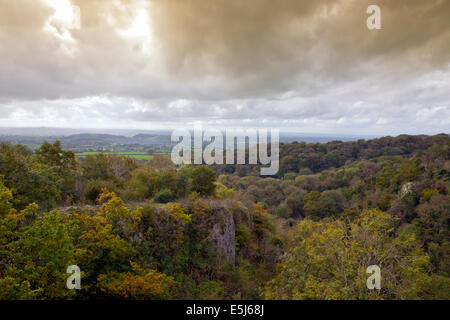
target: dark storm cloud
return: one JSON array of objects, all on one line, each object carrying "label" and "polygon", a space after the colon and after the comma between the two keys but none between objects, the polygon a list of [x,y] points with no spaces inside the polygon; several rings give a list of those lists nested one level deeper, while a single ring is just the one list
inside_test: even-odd
[{"label": "dark storm cloud", "polygon": [[154,29],[155,37],[161,41],[163,50],[167,53],[166,63],[171,71],[179,76],[200,77],[210,74],[223,76],[230,80],[225,90],[240,95],[271,93],[288,90],[298,90],[303,94],[313,93],[344,81],[361,78],[364,71],[376,71],[377,75],[385,71],[401,76],[411,76],[411,66],[421,72],[430,68],[446,66],[450,60],[450,1],[376,1],[381,6],[383,31],[369,32],[365,26],[367,6],[374,1],[282,1],[260,0],[236,1],[223,0],[211,1],[169,1],[155,1]]}]

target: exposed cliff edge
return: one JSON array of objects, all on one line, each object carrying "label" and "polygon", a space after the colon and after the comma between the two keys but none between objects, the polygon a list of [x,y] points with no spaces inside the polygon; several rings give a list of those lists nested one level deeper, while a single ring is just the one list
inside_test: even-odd
[{"label": "exposed cliff edge", "polygon": [[227,211],[222,208],[217,208],[214,213],[217,219],[217,223],[214,224],[211,232],[209,236],[212,242],[216,247],[218,251],[219,255],[219,259],[224,258],[234,264],[236,259],[235,256],[235,225],[232,213]]}]

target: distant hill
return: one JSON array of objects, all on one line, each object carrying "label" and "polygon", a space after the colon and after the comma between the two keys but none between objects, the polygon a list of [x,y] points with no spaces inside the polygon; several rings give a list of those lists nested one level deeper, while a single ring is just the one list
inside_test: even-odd
[{"label": "distant hill", "polygon": [[[171,139],[171,131],[167,130],[136,130],[114,129],[73,129],[37,127],[33,128],[3,128],[0,128],[0,141],[33,146],[42,144],[44,141],[53,142],[56,140],[60,140],[63,147],[68,149],[77,148],[105,147],[123,145],[154,146],[165,146],[172,145]],[[359,139],[366,139],[372,137],[364,136],[344,136],[325,134],[314,134],[302,133],[280,132],[280,141],[284,143],[290,143],[294,141],[312,143],[325,143],[331,141],[355,141]]]},{"label": "distant hill", "polygon": [[31,145],[42,144],[45,140],[51,143],[57,140],[61,140],[61,145],[65,148],[97,147],[124,145],[158,146],[163,145],[171,145],[170,135],[149,135],[141,134],[131,137],[117,135],[84,133],[82,134],[77,134],[66,136],[38,136],[16,135],[0,135],[0,141],[18,144]]}]

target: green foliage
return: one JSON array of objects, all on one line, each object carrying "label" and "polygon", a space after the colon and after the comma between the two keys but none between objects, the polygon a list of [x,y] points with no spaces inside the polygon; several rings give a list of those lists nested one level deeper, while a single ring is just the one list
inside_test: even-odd
[{"label": "green foliage", "polygon": [[175,198],[171,190],[166,188],[157,193],[154,198],[155,201],[161,203],[167,203],[174,200]]},{"label": "green foliage", "polygon": [[12,262],[10,267],[6,268],[5,272],[8,277],[15,279],[20,279],[28,284],[32,291],[38,290],[37,298],[58,299],[73,297],[75,293],[71,290],[67,290],[65,282],[67,277],[66,270],[69,265],[75,264],[75,253],[76,249],[70,236],[70,226],[63,223],[62,218],[55,210],[44,215],[41,219],[37,219],[32,225],[25,227],[23,231],[19,233],[18,239],[8,245],[10,258]]},{"label": "green foliage", "polygon": [[143,200],[152,197],[155,193],[158,188],[158,183],[157,185],[158,178],[157,173],[149,170],[137,169],[131,173],[131,178],[128,184],[128,189],[126,194],[126,198],[132,200]]},{"label": "green foliage", "polygon": [[85,187],[84,194],[85,199],[90,201],[94,203],[96,202],[102,192],[103,189],[105,189],[113,191],[118,189],[116,185],[113,181],[109,180],[90,180],[86,185]]},{"label": "green foliage", "polygon": [[202,281],[198,287],[198,290],[201,294],[201,299],[204,300],[219,300],[224,299],[225,291],[222,283],[221,282],[213,281],[204,281],[203,283]]},{"label": "green foliage", "polygon": [[0,173],[3,177],[4,185],[10,189],[14,197],[13,199],[14,205],[17,209],[23,209],[28,205],[34,202],[38,203],[42,209],[49,209],[55,206],[57,201],[61,199],[62,187],[62,179],[58,175],[58,170],[51,166],[40,162],[35,158],[21,146],[13,146],[2,143],[0,146]]},{"label": "green foliage", "polygon": [[[450,290],[449,179],[450,142],[446,134],[432,137],[403,136],[355,142],[303,143],[282,144],[280,152],[280,172],[278,177],[259,177],[257,166],[231,166],[216,181],[215,173],[223,172],[220,166],[183,166],[177,169],[166,156],[156,155],[150,161],[139,163],[124,156],[97,154],[75,161],[71,152],[62,150],[59,142],[43,144],[34,154],[21,145],[0,144],[0,299],[259,299],[263,298],[286,299],[448,299]],[[372,264],[380,265],[382,274],[382,290],[369,292],[366,287],[366,267]],[[66,267],[77,264],[82,270],[82,290],[69,290],[65,287],[67,276]]]},{"label": "green foliage", "polygon": [[429,201],[433,196],[439,194],[439,190],[435,189],[424,189],[422,192],[422,196],[420,198],[420,203],[424,203]]},{"label": "green foliage", "polygon": [[59,140],[57,140],[52,144],[45,142],[39,148],[35,150],[37,160],[43,164],[51,166],[56,172],[64,181],[65,192],[73,191],[74,178],[74,174],[77,166],[74,152],[70,151],[63,150]]},{"label": "green foliage", "polygon": [[206,166],[198,166],[193,170],[191,175],[192,177],[192,187],[191,185],[192,190],[197,192],[204,196],[209,196],[213,194],[215,190],[216,186],[214,183],[216,179],[214,171]]},{"label": "green foliage", "polygon": [[106,274],[101,274],[98,278],[98,286],[101,292],[112,298],[132,299],[141,300],[150,300],[154,299],[159,300],[163,300],[170,299],[174,284],[173,278],[157,272],[154,270],[144,270],[138,264],[131,263],[133,271],[124,273],[113,272]]},{"label": "green foliage", "polygon": [[[289,250],[278,268],[277,276],[266,285],[266,298],[271,299],[414,299],[425,297],[426,293],[425,289],[431,281],[428,272],[430,265],[429,259],[413,235],[395,237],[393,233],[394,219],[387,214],[377,210],[363,212],[354,223],[347,224],[341,221],[325,222],[302,221],[291,233],[293,245]],[[382,273],[383,285],[380,291],[371,291],[366,288],[366,282],[367,278],[366,269],[369,265],[379,265]]]},{"label": "green foliage", "polygon": [[321,193],[317,191],[313,191],[309,193],[303,198],[304,204],[303,210],[304,210],[306,216],[313,218],[322,218],[328,216],[332,216],[340,213],[343,209],[344,198],[341,192],[333,190],[328,190]]},{"label": "green foliage", "polygon": [[230,189],[226,187],[226,186],[219,182],[215,182],[215,196],[220,199],[226,199],[232,197],[233,193],[234,195],[234,190],[230,188]]},{"label": "green foliage", "polygon": [[392,187],[396,183],[395,178],[397,174],[396,170],[393,168],[389,166],[384,166],[377,175],[376,178],[376,185],[387,189]]},{"label": "green foliage", "polygon": [[283,218],[287,218],[291,217],[292,213],[292,209],[285,203],[282,203],[276,208],[275,213],[278,217]]},{"label": "green foliage", "polygon": [[293,172],[290,172],[286,173],[283,177],[284,180],[295,180],[296,176],[297,175]]},{"label": "green foliage", "polygon": [[391,202],[394,198],[393,194],[385,193],[381,195],[378,202],[378,207],[383,211],[385,211],[389,209],[391,204]]},{"label": "green foliage", "polygon": [[293,192],[287,197],[286,202],[287,206],[289,207],[293,214],[300,215],[303,213],[304,197],[306,195],[306,191],[302,190],[297,190]]},{"label": "green foliage", "polygon": [[238,224],[236,225],[235,234],[235,245],[237,250],[238,250],[249,245],[251,241],[251,229],[245,225],[243,224]]}]

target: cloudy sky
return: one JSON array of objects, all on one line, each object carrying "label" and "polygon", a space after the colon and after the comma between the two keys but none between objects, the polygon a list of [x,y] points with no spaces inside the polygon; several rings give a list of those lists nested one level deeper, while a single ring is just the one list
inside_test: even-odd
[{"label": "cloudy sky", "polygon": [[[384,134],[450,132],[450,0],[163,0],[0,0],[0,126],[40,126],[78,128],[128,128],[151,129],[188,126],[201,121],[204,127],[273,127],[311,133]],[[369,30],[366,26],[367,6],[377,3],[381,9],[382,30]]]}]

